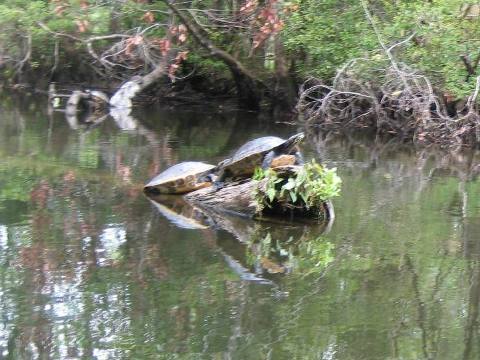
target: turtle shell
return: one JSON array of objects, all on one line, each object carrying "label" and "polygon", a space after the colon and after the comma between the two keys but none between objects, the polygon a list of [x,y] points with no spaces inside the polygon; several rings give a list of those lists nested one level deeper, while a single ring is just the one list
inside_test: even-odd
[{"label": "turtle shell", "polygon": [[238,149],[231,159],[232,163],[238,162],[251,156],[257,154],[264,154],[285,142],[285,140],[281,138],[273,136],[268,136],[252,140],[246,143]]},{"label": "turtle shell", "polygon": [[215,168],[215,166],[201,162],[182,162],[167,169],[152,179],[144,186],[144,190],[148,192],[154,192],[166,194],[179,194],[192,191],[211,185],[211,182],[205,181],[199,181],[199,177],[206,174],[210,171]]},{"label": "turtle shell", "polygon": [[283,139],[275,136],[267,136],[252,140],[246,143],[241,147],[237,151],[232,157],[220,163],[218,167],[231,176],[252,175],[256,167],[261,166],[266,154],[273,150],[280,153],[276,155],[284,154],[288,155],[296,146],[304,137],[304,133],[298,133],[287,139]]},{"label": "turtle shell", "polygon": [[235,176],[242,175],[247,175],[253,173],[255,167],[260,166],[266,153],[272,150],[286,141],[281,138],[273,136],[268,136],[252,140],[246,143],[238,149],[229,161],[224,164],[224,168]]}]

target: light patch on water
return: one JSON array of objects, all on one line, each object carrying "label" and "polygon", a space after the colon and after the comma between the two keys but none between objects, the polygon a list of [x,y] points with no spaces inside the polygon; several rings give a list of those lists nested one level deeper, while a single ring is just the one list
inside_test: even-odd
[{"label": "light patch on water", "polygon": [[61,333],[57,335],[58,350],[62,358],[64,358],[64,359],[68,357],[68,347],[65,334]]},{"label": "light patch on water", "polygon": [[111,350],[100,349],[97,348],[93,350],[93,355],[95,359],[100,360],[105,360],[114,358],[113,356],[115,351]]},{"label": "light patch on water", "polygon": [[70,310],[68,305],[65,303],[62,302],[60,303],[53,304],[53,310],[55,317],[55,318],[59,319],[65,318],[70,314]]},{"label": "light patch on water", "polygon": [[8,342],[11,334],[12,328],[13,326],[10,324],[2,324],[4,325],[0,327],[0,348],[3,349],[2,356],[4,356],[8,355],[8,349],[7,351],[8,346]]},{"label": "light patch on water", "polygon": [[97,251],[98,256],[100,265],[106,265],[108,261],[116,259],[119,255],[118,251],[120,247],[126,240],[126,231],[124,228],[123,224],[111,224],[106,228],[104,229],[100,235],[100,241],[102,245]]},{"label": "light patch on water", "polygon": [[327,349],[323,352],[322,356],[322,360],[333,360],[336,358],[337,348],[336,338],[334,337],[333,336],[330,342],[327,347]]},{"label": "light patch on water", "polygon": [[5,250],[7,248],[8,236],[8,230],[7,226],[3,225],[0,225],[0,246],[2,250]]}]

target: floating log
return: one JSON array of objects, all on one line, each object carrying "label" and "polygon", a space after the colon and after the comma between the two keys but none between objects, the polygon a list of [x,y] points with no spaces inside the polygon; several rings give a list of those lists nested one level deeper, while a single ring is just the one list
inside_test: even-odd
[{"label": "floating log", "polygon": [[[192,192],[184,196],[185,200],[197,206],[210,210],[235,214],[251,218],[261,218],[272,215],[282,215],[283,217],[310,218],[333,220],[334,216],[333,206],[330,201],[325,201],[320,208],[298,208],[298,206],[287,206],[294,204],[275,204],[270,208],[267,207],[259,211],[255,198],[255,194],[258,190],[265,191],[268,180],[264,179],[258,181],[250,179],[237,182],[225,183],[224,186],[218,189],[214,186]],[[294,176],[301,166],[281,166],[274,169],[278,176],[286,178]]]}]

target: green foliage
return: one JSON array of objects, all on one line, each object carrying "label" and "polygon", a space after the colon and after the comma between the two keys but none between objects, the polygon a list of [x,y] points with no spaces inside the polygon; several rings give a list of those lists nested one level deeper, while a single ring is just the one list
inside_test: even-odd
[{"label": "green foliage", "polygon": [[298,0],[292,2],[298,6],[298,10],[292,13],[286,20],[286,26],[283,33],[287,49],[298,54],[300,49],[304,56],[304,60],[298,64],[302,75],[314,75],[324,79],[331,78],[342,64],[352,58],[361,56],[365,52],[376,47],[371,31],[366,23],[358,1],[350,0],[346,1],[330,0],[323,1],[311,0],[302,1]]},{"label": "green foliage", "polygon": [[291,204],[309,209],[312,208],[320,208],[323,202],[339,195],[341,187],[341,179],[336,173],[336,168],[328,169],[312,160],[311,162],[306,164],[293,176],[286,178],[280,176],[272,169],[263,170],[258,168],[254,174],[253,179],[258,181],[263,179],[267,179],[264,191],[257,189],[255,196],[258,211],[263,210],[265,206],[271,207],[274,202],[285,204]]},{"label": "green foliage", "polygon": [[[104,1],[86,6],[79,1],[56,2],[17,0],[13,1],[0,1],[0,44],[2,51],[3,76],[10,77],[19,73],[18,64],[24,60],[22,72],[28,68],[38,73],[51,69],[56,64],[58,69],[70,67],[74,72],[82,64],[92,60],[83,42],[73,42],[72,37],[80,39],[116,33],[133,33],[132,29],[144,28],[152,25],[142,17],[150,10],[158,24],[166,24],[168,15],[164,2]],[[463,0],[447,0],[438,2],[418,1],[366,1],[385,46],[390,46],[401,41],[415,33],[411,40],[393,50],[396,59],[427,75],[432,81],[435,87],[457,98],[463,98],[472,92],[475,85],[475,77],[480,74],[480,66],[467,78],[467,69],[460,57],[467,57],[474,66],[480,44],[480,18],[466,15],[463,9],[467,3]],[[380,43],[362,8],[362,2],[351,0],[291,0],[282,3],[284,27],[281,33],[283,44],[300,77],[317,76],[327,83],[345,63],[354,58],[366,58],[371,66],[358,69],[358,73],[375,85],[382,84],[382,76],[377,74]],[[204,29],[210,40],[223,50],[227,51],[262,78],[271,77],[276,67],[278,53],[271,40],[265,42],[264,47],[252,50],[251,45],[255,33],[240,26],[224,29],[212,23],[212,19],[202,14],[203,10],[239,11],[229,3],[204,1],[190,4],[191,8],[202,9],[196,15],[199,22],[206,25]],[[188,63],[198,74],[215,79],[228,77],[229,71],[223,62],[215,59],[189,36],[187,40],[189,49]],[[165,35],[165,26],[150,29],[148,37],[161,37]],[[106,42],[95,42],[94,46],[98,52],[113,44]],[[46,25],[52,31],[66,36],[55,36],[39,23]],[[31,39],[31,54],[27,52],[27,39]],[[85,29],[80,31],[79,21],[85,21]],[[55,45],[59,45],[59,57],[55,56]]]},{"label": "green foliage", "polygon": [[187,63],[191,65],[195,68],[196,73],[200,75],[207,76],[211,76],[212,72],[220,76],[229,76],[229,70],[223,61],[218,60],[213,58],[202,56],[196,53],[192,53],[188,55]]},{"label": "green foliage", "polygon": [[[39,72],[45,69],[49,70],[55,65],[68,67],[77,65],[72,61],[91,61],[91,57],[87,52],[86,46],[80,40],[95,36],[108,35],[112,33],[123,33],[141,25],[147,25],[142,19],[145,9],[135,2],[102,2],[94,6],[84,6],[86,2],[75,1],[55,2],[18,0],[12,2],[0,1],[0,43],[4,65],[2,73],[8,78],[18,73],[18,62],[24,61],[22,72],[30,68]],[[94,46],[102,47],[110,46],[111,43],[96,42]],[[29,54],[27,43],[31,38],[31,48]],[[58,44],[58,59],[55,55],[55,48]],[[80,39],[74,42],[73,38]],[[83,22],[82,26],[78,25]]]},{"label": "green foliage", "polygon": [[[460,57],[466,55],[474,62],[480,46],[480,18],[463,16],[461,8],[467,3],[463,0],[449,0],[437,2],[415,1],[399,1],[393,2],[382,0],[365,2],[371,12],[384,44],[388,47],[403,40],[415,32],[413,39],[394,50],[394,55],[398,61],[402,61],[427,75],[436,87],[458,97],[464,97],[473,91],[475,83],[475,76],[470,77],[467,82],[467,71]],[[328,0],[323,1],[311,0],[297,0],[293,2],[299,8],[286,19],[286,26],[283,33],[286,47],[294,54],[304,53],[303,61],[297,61],[298,69],[303,76],[316,76],[326,80],[331,79],[342,65],[350,59],[361,57],[373,60],[381,47],[377,37],[366,17],[360,1],[349,1]],[[371,77],[370,73],[376,66],[372,63],[369,71],[363,77],[375,83],[381,83],[381,78]],[[480,75],[480,70],[477,66],[475,75]]]}]

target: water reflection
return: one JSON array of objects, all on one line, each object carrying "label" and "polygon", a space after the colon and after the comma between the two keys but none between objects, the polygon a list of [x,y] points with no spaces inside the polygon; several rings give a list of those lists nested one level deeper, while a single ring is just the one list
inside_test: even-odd
[{"label": "water reflection", "polygon": [[180,196],[156,195],[158,196],[150,196],[150,202],[154,205],[161,215],[165,217],[170,223],[177,227],[185,229],[207,229],[212,222],[206,214],[199,209],[189,204]]},{"label": "water reflection", "polygon": [[[323,222],[314,221],[302,223],[300,219],[295,222],[272,218],[261,221],[253,221],[247,218],[233,215],[210,208],[199,208],[187,202],[180,196],[168,195],[150,196],[151,201],[162,216],[175,226],[185,229],[204,229],[214,228],[223,230],[234,236],[217,239],[218,250],[232,269],[239,274],[240,278],[247,280],[263,281],[264,278],[272,278],[272,275],[286,274],[303,267],[303,271],[320,271],[332,261],[334,245],[320,236],[329,231],[335,218],[331,217]],[[304,261],[309,262],[306,267]]]},{"label": "water reflection", "polygon": [[97,126],[107,119],[108,114],[100,114],[92,113],[87,115],[89,116],[84,116],[79,119],[79,115],[75,113],[65,113],[65,118],[68,124],[72,130],[78,130],[82,128],[87,131]]},{"label": "water reflection", "polygon": [[311,135],[305,153],[338,168],[344,184],[342,196],[335,200],[336,220],[327,234],[321,225],[252,222],[236,217],[218,217],[181,210],[179,204],[159,210],[142,195],[143,182],[172,164],[183,160],[219,161],[247,140],[260,135],[285,135],[293,132],[291,128],[274,126],[249,114],[157,109],[147,114],[135,114],[136,130],[123,131],[110,116],[88,131],[72,130],[61,113],[50,116],[30,101],[18,104],[6,102],[1,104],[0,136],[0,357],[17,359],[62,358],[127,358],[352,359],[477,359],[480,353],[478,338],[479,278],[480,185],[478,181],[479,152],[447,153],[417,150],[410,146],[353,137]]},{"label": "water reflection", "polygon": [[131,113],[131,108],[115,108],[115,107],[110,109],[110,115],[114,120],[118,127],[123,130],[134,130],[138,127],[138,123]]}]

